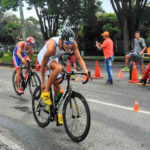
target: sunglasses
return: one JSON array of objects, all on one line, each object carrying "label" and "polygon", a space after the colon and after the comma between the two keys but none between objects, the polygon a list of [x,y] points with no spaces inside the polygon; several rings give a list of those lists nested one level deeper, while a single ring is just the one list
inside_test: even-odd
[{"label": "sunglasses", "polygon": [[64,43],[68,45],[72,45],[74,43],[69,41],[64,41]]},{"label": "sunglasses", "polygon": [[32,43],[27,44],[32,47],[34,47],[36,45]]}]

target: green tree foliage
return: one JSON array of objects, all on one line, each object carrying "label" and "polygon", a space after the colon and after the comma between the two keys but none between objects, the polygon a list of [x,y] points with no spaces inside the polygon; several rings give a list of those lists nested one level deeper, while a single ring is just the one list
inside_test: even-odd
[{"label": "green tree foliage", "polygon": [[100,20],[99,23],[103,22],[102,23],[103,25],[102,26],[102,30],[105,31],[109,31],[112,36],[113,39],[119,39],[120,37],[121,32],[119,27],[118,20],[116,15],[112,13],[105,13],[100,16]]},{"label": "green tree foliage", "polygon": [[[97,24],[97,19],[95,15],[97,13],[102,11],[101,4],[101,2],[97,0],[50,0],[52,1],[46,0],[24,0],[29,4],[30,8],[29,8],[30,10],[33,6],[35,8],[37,15],[39,19],[40,26],[44,41],[51,37],[56,35],[58,33],[59,29],[66,25],[68,25],[73,28],[77,29],[81,26],[83,26],[83,29],[82,27],[84,37],[83,39],[85,42],[85,49],[87,49],[87,53],[91,48],[87,48],[92,45],[94,44],[89,43],[89,37],[92,42],[96,36],[94,35],[97,30],[96,28]],[[13,2],[9,0],[1,0],[3,5],[3,8],[8,9],[13,8],[17,8],[18,4],[18,0],[13,0]]]},{"label": "green tree foliage", "polygon": [[117,15],[121,30],[123,34],[124,46],[123,51],[124,49],[124,53],[128,53],[129,49],[130,41],[134,34],[135,30],[138,30],[140,20],[142,13],[143,12],[145,8],[147,3],[148,3],[148,0],[110,0],[111,3],[114,10],[116,14]]},{"label": "green tree foliage", "polygon": [[63,4],[61,0],[50,0],[52,1],[44,0],[30,0],[26,1],[28,2],[30,6],[34,6],[35,9],[38,17],[39,19],[39,21],[44,40],[46,40],[50,37],[56,35],[57,32],[61,24],[64,23],[65,19],[63,15],[64,14],[63,9]]},{"label": "green tree foliage", "polygon": [[0,6],[1,5],[3,10],[10,9],[16,10],[16,9],[18,5],[18,0],[1,0],[0,2]]},{"label": "green tree foliage", "polygon": [[150,46],[150,16],[149,18],[150,14],[150,6],[148,5],[145,9],[141,15],[140,19],[139,28],[140,32],[141,30],[141,34],[146,40],[147,46]]},{"label": "green tree foliage", "polygon": [[82,21],[83,19],[81,14],[83,13],[82,7],[81,2],[82,4],[82,0],[66,0],[68,1],[60,0],[50,0],[52,1],[46,0],[26,0],[27,3],[32,7],[32,6],[35,7],[36,12],[39,19],[39,21],[44,40],[48,39],[48,38],[56,35],[59,29],[65,25],[69,25],[72,27],[79,27],[79,25]]},{"label": "green tree foliage", "polygon": [[83,27],[84,39],[83,37],[84,46],[81,47],[84,47],[85,53],[87,55],[92,55],[96,54],[97,50],[95,46],[95,40],[97,36],[100,31],[100,27],[99,29],[96,15],[98,13],[102,13],[103,11],[101,7],[101,2],[96,0],[83,0],[83,7],[84,5],[83,12],[84,10],[83,17]]},{"label": "green tree foliage", "polygon": [[25,31],[28,38],[28,36],[32,36],[36,39],[36,43],[37,49],[39,47],[40,49],[40,46],[41,42],[43,46],[43,41],[42,34],[40,28],[39,21],[36,19],[32,17],[30,17],[26,19],[25,22]]},{"label": "green tree foliage", "polygon": [[3,17],[1,18],[0,25],[0,43],[5,44],[11,44],[15,43],[16,37],[20,34],[20,30],[21,24],[19,23],[19,19],[14,15],[9,14],[9,15],[3,13]]},{"label": "green tree foliage", "polygon": [[4,27],[4,28],[8,35],[9,36],[13,37],[13,38],[15,42],[16,37],[21,34],[20,33],[21,25],[19,19],[15,16],[17,15],[9,15],[4,17],[7,17],[4,19],[8,19],[6,21],[7,23]]}]

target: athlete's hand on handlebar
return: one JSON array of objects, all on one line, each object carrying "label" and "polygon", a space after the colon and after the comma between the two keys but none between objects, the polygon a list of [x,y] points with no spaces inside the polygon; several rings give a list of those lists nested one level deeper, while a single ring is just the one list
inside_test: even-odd
[{"label": "athlete's hand on handlebar", "polygon": [[84,71],[87,76],[88,76],[89,72],[90,71],[86,70]]},{"label": "athlete's hand on handlebar", "polygon": [[27,66],[28,65],[26,60],[23,58],[22,59],[22,63],[26,65]]},{"label": "athlete's hand on handlebar", "polygon": [[91,71],[87,71],[89,72],[85,75],[87,75],[87,79],[83,82],[82,83],[84,84],[88,82],[89,81],[89,77],[92,81],[91,75]]}]

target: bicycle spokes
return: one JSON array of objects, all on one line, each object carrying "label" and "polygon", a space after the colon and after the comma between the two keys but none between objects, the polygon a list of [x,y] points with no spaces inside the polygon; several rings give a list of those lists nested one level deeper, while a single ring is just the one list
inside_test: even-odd
[{"label": "bicycle spokes", "polygon": [[66,115],[67,125],[69,129],[72,133],[74,133],[75,136],[79,136],[82,135],[82,134],[85,129],[87,122],[87,116],[86,111],[81,101],[79,100],[77,99],[79,98],[71,98],[70,102],[69,102],[70,104],[66,110]]},{"label": "bicycle spokes", "polygon": [[36,87],[38,85],[36,80],[34,76],[31,76],[31,83],[32,87]]},{"label": "bicycle spokes", "polygon": [[36,87],[41,85],[41,82],[39,76],[38,77],[37,73],[33,72],[30,77],[29,80],[29,89],[32,96],[33,94],[33,93]]}]

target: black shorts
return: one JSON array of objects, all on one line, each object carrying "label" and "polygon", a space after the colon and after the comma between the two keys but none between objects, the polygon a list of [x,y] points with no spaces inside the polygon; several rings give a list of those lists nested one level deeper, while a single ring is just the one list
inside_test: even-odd
[{"label": "black shorts", "polygon": [[143,64],[144,62],[144,57],[140,55],[136,54],[135,54],[131,52],[132,53],[127,54],[130,56],[131,60],[132,58],[135,59],[136,62],[140,64]]}]

